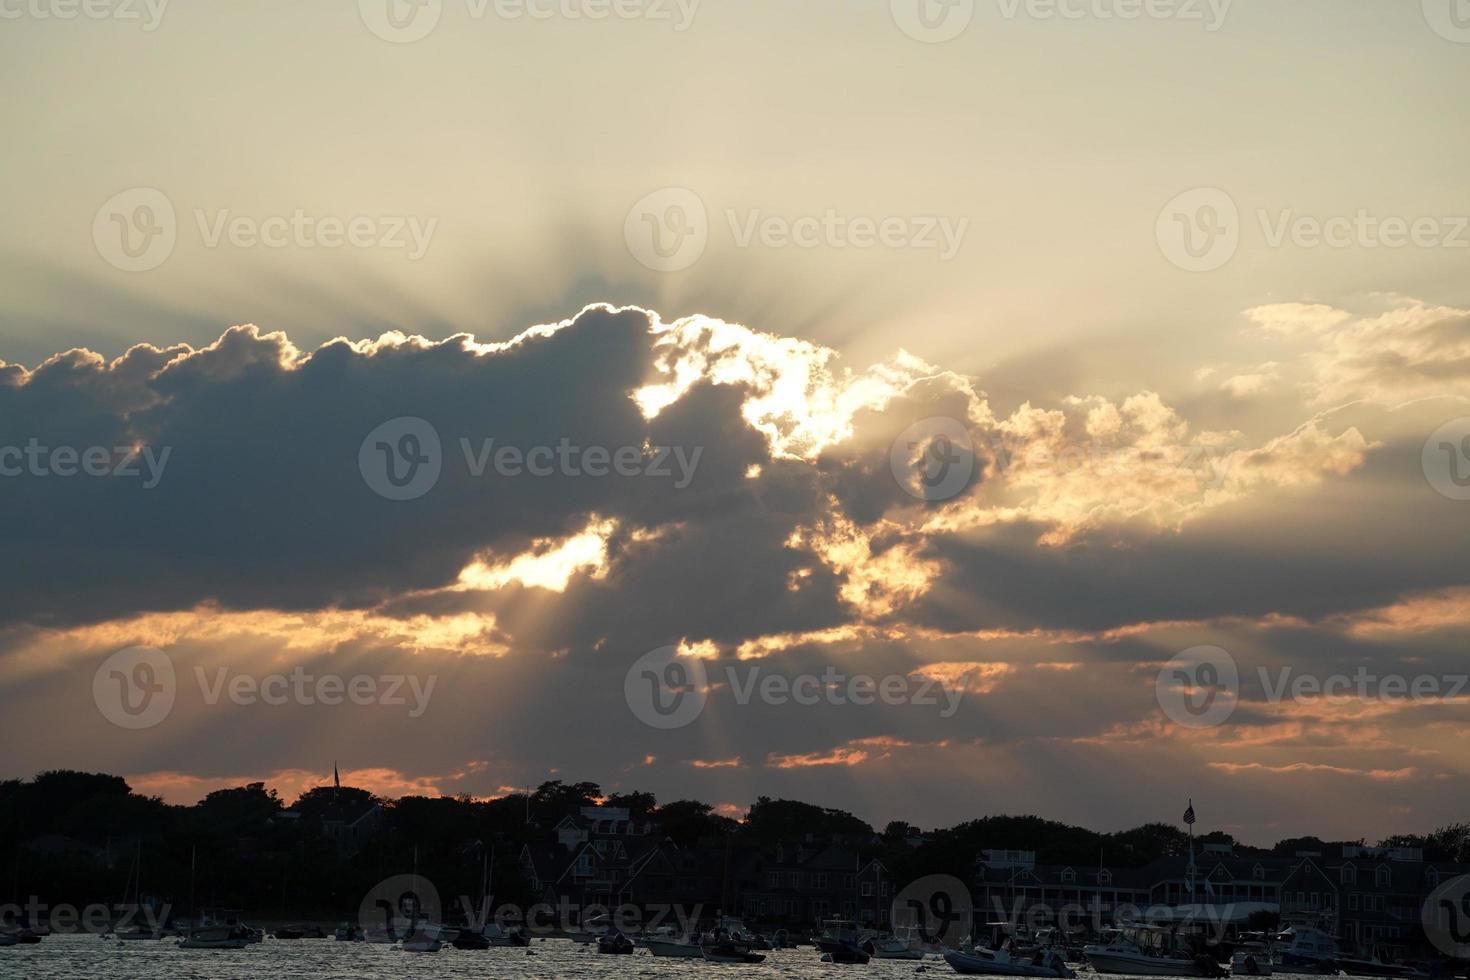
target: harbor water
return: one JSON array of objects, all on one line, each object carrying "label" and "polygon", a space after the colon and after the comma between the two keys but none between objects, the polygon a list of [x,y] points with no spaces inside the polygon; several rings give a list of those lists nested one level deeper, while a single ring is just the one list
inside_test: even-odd
[{"label": "harbor water", "polygon": [[[233,980],[250,977],[320,980],[396,980],[404,978],[473,978],[480,980],[544,980],[569,977],[644,978],[680,977],[865,978],[958,977],[941,958],[920,961],[874,960],[866,966],[824,964],[813,947],[766,952],[766,962],[756,965],[714,965],[701,961],[654,957],[643,950],[624,956],[599,955],[593,947],[558,939],[534,942],[530,949],[510,948],[471,951],[448,948],[433,954],[409,954],[393,946],[328,940],[267,940],[241,950],[191,951],[178,949],[172,940],[121,942],[92,935],[52,935],[39,944],[0,948],[0,977],[39,980]],[[1098,975],[1080,966],[1078,980],[1091,980]],[[1321,980],[1277,973],[1278,980]]]}]

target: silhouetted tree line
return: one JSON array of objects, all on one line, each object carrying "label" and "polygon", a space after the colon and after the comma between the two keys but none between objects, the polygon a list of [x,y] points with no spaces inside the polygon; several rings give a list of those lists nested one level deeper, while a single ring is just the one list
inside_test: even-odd
[{"label": "silhouetted tree line", "polygon": [[[604,802],[657,822],[659,835],[685,847],[770,847],[783,840],[841,838],[883,861],[899,884],[932,873],[966,874],[981,847],[1032,850],[1041,863],[1085,865],[1102,860],[1112,867],[1141,866],[1157,858],[1185,853],[1187,834],[1158,822],[1110,834],[1031,816],[991,816],[924,833],[898,820],[879,832],[851,813],[797,801],[758,798],[740,821],[716,813],[711,805],[690,799],[661,804],[648,792],[604,793],[596,783],[549,781],[531,792],[484,800],[462,797],[378,799],[362,788],[319,786],[289,804],[261,782],[214,791],[191,807],[137,794],[118,776],[58,770],[23,780],[0,781],[0,898],[21,903],[33,895],[44,904],[126,903],[136,860],[142,895],[187,912],[192,891],[194,904],[239,907],[262,917],[337,918],[353,916],[362,897],[381,879],[417,868],[449,903],[461,895],[480,900],[482,866],[491,861],[494,902],[534,903],[518,871],[522,844],[555,842],[555,824],[585,806]],[[1424,836],[1396,835],[1379,844],[1424,848],[1426,860],[1470,862],[1470,825],[1456,824]],[[1230,842],[1238,854],[1294,854],[1305,849],[1328,853],[1348,842],[1293,837],[1266,849],[1245,846],[1221,831],[1199,835],[1197,843]],[[371,810],[377,804],[369,830],[353,841],[334,840],[326,834],[329,821]]]}]

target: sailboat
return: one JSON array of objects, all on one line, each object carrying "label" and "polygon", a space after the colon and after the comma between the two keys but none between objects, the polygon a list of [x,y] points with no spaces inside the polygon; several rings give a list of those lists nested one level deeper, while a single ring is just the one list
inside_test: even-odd
[{"label": "sailboat", "polygon": [[159,938],[157,931],[143,924],[140,920],[142,915],[141,890],[141,840],[136,843],[134,862],[129,872],[128,883],[131,887],[131,894],[128,899],[135,923],[125,928],[117,930],[116,936],[121,941],[155,940]]},{"label": "sailboat", "polygon": [[436,953],[442,950],[444,944],[439,937],[439,929],[427,923],[419,924],[418,889],[417,883],[418,871],[418,847],[414,846],[413,881],[414,905],[410,918],[408,931],[401,944],[401,949],[406,952],[423,953]]},{"label": "sailboat", "polygon": [[[490,942],[482,927],[479,931],[469,927],[461,929],[451,943],[456,949],[479,950],[489,949]],[[482,872],[481,877],[482,891],[480,908],[482,909],[480,921],[489,913],[489,886],[488,882],[489,864],[488,855],[482,853]],[[468,921],[469,914],[467,909],[465,917]]]}]

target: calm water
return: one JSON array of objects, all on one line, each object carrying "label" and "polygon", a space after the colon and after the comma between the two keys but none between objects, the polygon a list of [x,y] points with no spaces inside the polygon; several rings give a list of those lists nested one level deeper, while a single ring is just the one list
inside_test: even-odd
[{"label": "calm water", "polygon": [[[640,949],[630,956],[600,956],[593,948],[563,940],[537,941],[531,946],[534,956],[515,948],[467,951],[448,948],[437,954],[410,954],[390,946],[322,940],[277,941],[269,939],[240,951],[187,951],[176,948],[171,941],[120,943],[91,936],[52,935],[37,945],[0,948],[0,977],[33,980],[232,980],[243,977],[306,978],[313,980],[384,980],[415,977],[526,980],[571,977],[744,977],[799,978],[957,976],[940,958],[915,961],[874,961],[867,966],[842,966],[822,963],[813,948],[767,952],[767,961],[758,965],[722,965],[655,957]],[[1078,976],[1089,980],[1097,975],[1083,967]],[[1279,974],[1280,980],[1322,980]]]}]

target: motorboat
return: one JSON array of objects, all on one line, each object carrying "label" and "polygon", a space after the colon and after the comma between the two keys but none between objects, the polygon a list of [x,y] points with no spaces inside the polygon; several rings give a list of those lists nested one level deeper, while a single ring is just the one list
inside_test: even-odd
[{"label": "motorboat", "polygon": [[530,943],[530,938],[521,928],[506,930],[497,923],[489,923],[483,928],[482,933],[491,947],[528,947]]},{"label": "motorboat", "polygon": [[731,940],[699,946],[702,957],[708,962],[754,964],[763,962],[766,958],[764,954],[753,952],[747,947]]},{"label": "motorboat", "polygon": [[178,941],[177,948],[192,950],[227,950],[242,949],[256,941],[250,929],[239,921],[237,912],[226,910],[205,910],[198,922],[192,924],[186,935]]},{"label": "motorboat", "polygon": [[356,941],[361,941],[364,937],[363,931],[358,925],[348,922],[343,922],[334,931],[333,938],[337,941],[351,942]]},{"label": "motorboat", "polygon": [[1119,931],[1108,937],[1101,943],[1086,945],[1083,950],[1084,957],[1096,972],[1139,976],[1197,976],[1198,972],[1194,958],[1182,953],[1167,951],[1152,943],[1146,948]]},{"label": "motorboat", "polygon": [[1004,948],[994,949],[976,947],[969,951],[946,950],[943,955],[947,963],[959,974],[1064,978],[1073,978],[1077,975],[1067,966],[1061,954],[1052,949],[1046,949],[1030,956],[1019,956]]},{"label": "motorboat", "polygon": [[701,957],[708,962],[725,963],[759,963],[765,960],[764,954],[753,952],[752,937],[739,920],[724,918],[711,931],[701,938],[699,948]]},{"label": "motorboat", "polygon": [[468,929],[461,929],[450,944],[456,949],[469,950],[484,950],[490,948],[490,940],[482,933],[478,933]]},{"label": "motorboat", "polygon": [[1263,942],[1242,942],[1237,944],[1232,953],[1230,970],[1233,976],[1271,976],[1273,972],[1273,959],[1270,946]]},{"label": "motorboat", "polygon": [[852,920],[833,919],[823,922],[823,932],[816,940],[817,947],[824,955],[822,960],[837,963],[866,964],[871,958],[870,931],[860,929]]},{"label": "motorboat", "polygon": [[872,957],[879,959],[906,960],[919,960],[923,958],[925,952],[905,939],[891,937],[875,938],[869,941]]},{"label": "motorboat", "polygon": [[643,936],[637,943],[648,949],[653,956],[675,958],[698,959],[703,957],[699,943],[686,934],[681,934],[673,926],[661,926],[652,934]]},{"label": "motorboat", "polygon": [[1331,935],[1319,928],[1303,924],[1293,924],[1282,930],[1275,936],[1276,964],[1283,972],[1336,974],[1338,968],[1338,945]]},{"label": "motorboat", "polygon": [[635,948],[634,942],[621,932],[615,929],[610,929],[596,940],[597,953],[604,954],[625,955],[632,954]]},{"label": "motorboat", "polygon": [[177,948],[189,950],[227,950],[244,949],[250,943],[241,929],[224,926],[213,926],[194,929],[177,943]]}]

